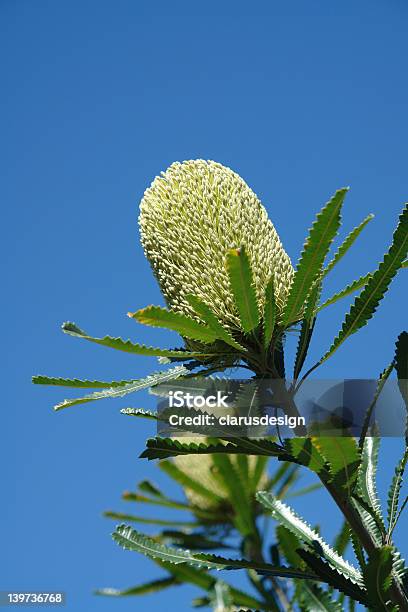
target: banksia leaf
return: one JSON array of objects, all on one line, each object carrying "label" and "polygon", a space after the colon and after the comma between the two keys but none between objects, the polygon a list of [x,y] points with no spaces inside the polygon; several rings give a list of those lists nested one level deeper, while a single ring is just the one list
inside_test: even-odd
[{"label": "banksia leaf", "polygon": [[374,214],[369,214],[360,224],[351,231],[342,243],[335,254],[333,258],[329,263],[324,270],[324,275],[331,271],[349,250],[368,223],[374,218]]},{"label": "banksia leaf", "polygon": [[147,410],[140,408],[125,408],[120,410],[121,414],[142,418],[153,420],[158,420],[158,416],[157,413]]},{"label": "banksia leaf", "polygon": [[260,317],[250,262],[244,248],[242,247],[238,249],[230,250],[227,254],[227,258],[226,262],[231,288],[234,298],[236,308],[239,314],[240,323],[244,332],[248,333],[254,330],[259,324]]},{"label": "banksia leaf", "polygon": [[106,336],[102,338],[97,338],[90,336],[73,323],[67,322],[62,325],[62,331],[71,336],[81,338],[97,344],[118,350],[139,355],[176,358],[185,360],[194,359],[208,358],[214,355],[214,351],[204,352],[191,352],[182,349],[178,350],[155,348],[133,343],[129,340],[123,340],[122,338]]},{"label": "banksia leaf", "polygon": [[305,466],[326,480],[330,480],[330,474],[327,470],[326,464],[326,460],[313,442],[311,438],[294,438],[285,440],[285,448],[289,455],[293,456],[298,463]]},{"label": "banksia leaf", "polygon": [[128,394],[144,389],[148,388],[163,381],[167,381],[189,373],[189,371],[183,366],[177,366],[166,371],[153,373],[142,379],[135,380],[128,384],[113,387],[98,391],[80,398],[68,399],[58,404],[54,408],[56,411],[79,404],[87,403],[93,401],[104,399],[122,397]]},{"label": "banksia leaf", "polygon": [[318,214],[306,240],[294,277],[286,303],[283,316],[283,325],[287,325],[301,318],[302,310],[311,288],[321,273],[323,264],[332,242],[340,226],[340,211],[348,189],[340,189]]},{"label": "banksia leaf", "polygon": [[299,598],[305,610],[309,612],[342,612],[342,608],[341,604],[333,600],[328,592],[313,584],[309,583],[302,583],[299,592],[298,598]]},{"label": "banksia leaf", "polygon": [[220,443],[183,443],[175,439],[165,438],[152,438],[147,440],[146,448],[139,457],[150,459],[165,459],[170,457],[186,455],[202,455],[218,453],[237,454],[245,453],[255,455],[275,456],[287,460],[287,456],[279,446],[273,442],[265,439],[257,440],[245,440],[245,446],[243,440],[239,438],[235,438],[226,444]]},{"label": "banksia leaf", "polygon": [[198,495],[207,499],[216,504],[222,502],[223,498],[213,491],[209,489],[196,479],[192,478],[189,474],[184,471],[177,465],[173,462],[165,460],[160,462],[159,465],[160,469],[176,482],[177,482],[183,487],[195,492]]},{"label": "banksia leaf", "polygon": [[115,597],[122,597],[143,595],[160,591],[175,585],[180,584],[178,580],[173,576],[163,578],[151,581],[126,589],[105,588],[96,590],[94,594],[99,595]]},{"label": "banksia leaf", "polygon": [[317,280],[311,290],[306,303],[301,324],[300,333],[295,360],[294,373],[294,380],[297,380],[305,361],[310,343],[314,328],[316,318],[315,317],[316,308],[321,292],[321,281]]},{"label": "banksia leaf", "polygon": [[279,523],[288,529],[304,544],[318,552],[329,564],[332,567],[352,581],[358,584],[362,584],[362,577],[359,571],[344,559],[327,544],[316,531],[315,531],[288,506],[266,491],[257,493],[257,499],[266,508]]},{"label": "banksia leaf", "polygon": [[335,303],[341,299],[350,295],[360,289],[364,287],[372,276],[372,273],[368,273],[346,286],[344,289],[330,297],[318,306],[317,311],[319,312],[326,307]]},{"label": "banksia leaf", "polygon": [[233,347],[239,351],[245,352],[245,348],[236,341],[228,330],[223,327],[209,307],[199,298],[191,294],[186,296],[187,300],[193,308],[195,312],[200,318],[212,331],[215,335],[217,339],[221,340]]},{"label": "banksia leaf", "polygon": [[268,348],[270,342],[272,337],[275,326],[277,322],[277,309],[275,297],[274,281],[274,277],[272,275],[266,287],[265,298],[263,318],[263,333],[264,347]]},{"label": "banksia leaf", "polygon": [[127,550],[139,552],[149,557],[177,565],[180,564],[186,564],[201,568],[221,570],[252,569],[273,576],[280,576],[290,578],[305,578],[313,580],[318,580],[317,576],[311,572],[305,572],[295,568],[285,567],[276,567],[267,563],[252,561],[248,561],[244,559],[228,559],[214,555],[199,553],[192,554],[189,550],[166,546],[157,542],[151,538],[138,532],[127,525],[120,525],[112,535],[115,542]]},{"label": "banksia leaf", "polygon": [[184,337],[200,341],[206,343],[213,343],[217,338],[216,334],[207,326],[202,325],[190,317],[181,313],[173,312],[157,306],[150,306],[132,313],[128,313],[129,317],[134,319],[143,324],[155,327],[163,327],[175,331]]},{"label": "banksia leaf", "polygon": [[383,611],[386,612],[398,610],[398,607],[394,606],[390,599],[390,588],[392,584],[392,567],[393,563],[392,550],[391,546],[382,546],[384,547],[374,549],[370,555],[364,571],[364,578],[367,591],[367,598],[371,609],[379,612]]},{"label": "banksia leaf", "polygon": [[366,592],[363,588],[335,569],[328,563],[324,561],[321,557],[307,550],[299,549],[296,551],[302,559],[312,571],[319,575],[320,579],[348,596],[364,605],[367,603]]},{"label": "banksia leaf", "polygon": [[112,381],[87,380],[60,378],[38,375],[32,377],[33,384],[79,388],[103,388],[120,387],[135,382],[135,379],[130,380]]},{"label": "banksia leaf", "polygon": [[388,527],[387,540],[390,541],[395,524],[396,519],[398,515],[398,511],[400,494],[404,474],[408,458],[408,446],[406,448],[402,458],[396,467],[395,471],[388,494],[388,503],[387,507],[388,511],[387,517],[388,523]]},{"label": "banksia leaf", "polygon": [[272,274],[274,278],[277,305],[280,313],[285,303],[293,274],[293,268],[266,211],[257,197],[238,174],[216,162],[200,160],[173,163],[161,176],[155,179],[150,188],[146,190],[140,206],[140,227],[142,244],[168,305],[175,311],[194,316],[194,310],[185,296],[192,293],[206,303],[222,325],[240,331],[240,322],[226,267],[227,252],[231,249],[245,248],[253,272],[254,288],[262,313],[266,286]]},{"label": "banksia leaf", "polygon": [[[377,492],[376,477],[380,439],[376,437],[366,437],[362,448],[361,459],[361,463],[358,470],[357,487],[358,494],[369,506],[375,514],[376,522],[366,510],[359,508],[360,513],[374,540],[379,546],[382,541],[382,535],[385,529],[382,516],[381,505]],[[379,529],[378,523],[382,527]]]},{"label": "banksia leaf", "polygon": [[357,472],[361,459],[359,449],[353,437],[337,437],[313,437],[313,444],[320,452],[328,462],[330,475],[333,482],[339,489],[344,489],[351,495],[357,476]]},{"label": "banksia leaf", "polygon": [[395,360],[395,367],[397,374],[399,388],[408,410],[408,333],[404,331],[400,334],[396,343]]},{"label": "banksia leaf", "polygon": [[399,223],[394,233],[393,240],[389,250],[384,257],[378,268],[371,276],[360,295],[357,297],[345,319],[341,329],[330,348],[320,361],[321,363],[329,358],[343,343],[347,339],[365,325],[375,312],[380,302],[387,290],[392,280],[400,268],[407,255],[408,249],[408,205],[406,205],[400,217]]}]

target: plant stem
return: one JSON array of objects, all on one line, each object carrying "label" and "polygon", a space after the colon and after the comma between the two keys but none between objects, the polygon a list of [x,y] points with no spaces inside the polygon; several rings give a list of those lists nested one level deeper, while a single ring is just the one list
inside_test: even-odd
[{"label": "plant stem", "polygon": [[[353,530],[357,536],[364,549],[365,549],[369,556],[375,551],[376,545],[366,528],[362,519],[356,508],[352,505],[351,500],[341,495],[332,484],[321,478],[322,483],[331,496]],[[394,577],[390,590],[390,594],[393,603],[398,603],[400,612],[404,612],[408,611],[408,601],[397,580]]]}]

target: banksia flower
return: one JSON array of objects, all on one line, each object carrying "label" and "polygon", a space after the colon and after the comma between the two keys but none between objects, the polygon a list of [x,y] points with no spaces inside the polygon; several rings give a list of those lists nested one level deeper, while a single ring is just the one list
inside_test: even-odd
[{"label": "banksia flower", "polygon": [[155,180],[145,193],[140,206],[140,226],[142,243],[166,301],[173,310],[194,316],[194,312],[185,295],[194,294],[208,305],[223,325],[233,330],[239,330],[240,326],[226,268],[226,257],[229,249],[244,247],[248,255],[253,272],[256,293],[262,313],[265,289],[270,278],[274,276],[275,297],[279,316],[288,294],[293,274],[293,268],[275,229],[259,199],[240,176],[228,168],[213,161],[193,160],[173,164]]}]

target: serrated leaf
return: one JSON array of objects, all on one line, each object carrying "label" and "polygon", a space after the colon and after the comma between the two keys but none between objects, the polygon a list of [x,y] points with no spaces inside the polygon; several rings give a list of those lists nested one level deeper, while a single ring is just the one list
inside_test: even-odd
[{"label": "serrated leaf", "polygon": [[342,612],[342,605],[331,599],[330,593],[311,583],[306,582],[301,585],[302,587],[300,593],[301,601],[307,612]]},{"label": "serrated leaf", "polygon": [[228,344],[240,352],[246,352],[246,349],[235,340],[227,329],[222,325],[209,307],[201,300],[197,297],[189,293],[186,298],[197,314],[201,319],[212,331],[215,335],[217,339],[221,340]]},{"label": "serrated leaf", "polygon": [[313,332],[316,318],[315,314],[317,303],[320,297],[321,291],[321,280],[316,281],[309,294],[305,307],[302,320],[295,361],[293,378],[296,381],[301,371],[305,361]]},{"label": "serrated leaf", "polygon": [[232,454],[246,453],[254,455],[276,456],[286,460],[287,456],[281,448],[276,444],[268,440],[244,440],[237,438],[232,441],[225,444],[221,443],[183,443],[175,439],[167,438],[149,438],[146,444],[147,448],[141,453],[140,458],[155,459],[168,459],[166,458],[182,455],[189,455],[223,453]]},{"label": "serrated leaf", "polygon": [[126,395],[155,385],[161,382],[170,380],[189,373],[189,371],[183,366],[177,366],[166,371],[153,373],[142,379],[136,380],[131,383],[125,385],[108,388],[102,391],[98,391],[80,398],[67,399],[53,407],[56,411],[76,405],[109,398],[115,398],[122,397]]},{"label": "serrated leaf", "polygon": [[216,454],[211,458],[215,466],[228,494],[228,498],[234,510],[233,522],[237,529],[244,537],[254,533],[255,528],[251,505],[252,498],[250,498],[249,492],[244,479],[239,471],[228,455],[222,454]]},{"label": "serrated leaf", "polygon": [[367,598],[371,607],[377,612],[383,611],[388,612],[396,609],[390,600],[390,589],[392,582],[392,550],[391,546],[384,546],[380,548],[374,549],[370,555],[364,571],[364,578],[367,591]]},{"label": "serrated leaf", "polygon": [[227,559],[220,556],[205,554],[201,553],[193,554],[188,550],[166,546],[139,532],[126,525],[120,525],[112,535],[115,542],[127,550],[139,552],[149,557],[177,565],[180,564],[187,564],[195,567],[219,570],[252,569],[256,571],[261,571],[269,575],[280,576],[291,578],[307,578],[313,580],[319,579],[312,572],[303,572],[295,568],[285,567],[276,567],[266,563],[253,561],[248,561],[244,559]]},{"label": "serrated leaf", "polygon": [[[216,581],[214,577],[208,574],[206,570],[202,569],[197,569],[191,566],[183,564],[175,565],[171,563],[161,561],[155,560],[158,565],[174,575],[178,579],[184,583],[192,584],[207,591],[207,592],[212,590]],[[230,591],[232,595],[235,605],[249,608],[260,609],[263,604],[254,597],[244,592],[229,585]]]},{"label": "serrated leaf", "polygon": [[357,279],[348,285],[342,290],[340,292],[336,293],[321,304],[317,307],[317,312],[319,312],[323,309],[335,303],[341,299],[350,295],[365,286],[373,275],[372,273],[369,273]]},{"label": "serrated leaf", "polygon": [[200,523],[191,521],[183,521],[160,519],[144,517],[126,513],[110,511],[105,511],[103,514],[104,517],[119,521],[133,522],[137,523],[155,525],[166,527],[183,527],[192,528],[196,527],[200,525]]},{"label": "serrated leaf", "polygon": [[228,251],[226,264],[231,288],[240,319],[241,325],[244,332],[248,333],[254,330],[259,325],[260,315],[256,295],[254,281],[249,259],[244,248],[243,246],[239,249],[232,249]]},{"label": "serrated leaf", "polygon": [[303,249],[293,280],[286,303],[283,315],[283,325],[286,326],[290,323],[299,319],[305,302],[312,287],[321,273],[323,264],[332,242],[340,226],[340,213],[343,202],[348,189],[340,189],[318,214],[311,228]]},{"label": "serrated leaf", "polygon": [[301,542],[297,536],[291,531],[282,525],[280,523],[276,528],[276,534],[279,545],[279,547],[283,554],[287,562],[293,567],[301,567],[305,565],[302,560],[297,553],[296,550],[301,547]]},{"label": "serrated leaf", "polygon": [[405,330],[399,336],[396,343],[395,358],[395,367],[398,379],[398,385],[408,411],[408,334]]},{"label": "serrated leaf", "polygon": [[334,484],[338,488],[346,490],[350,497],[357,477],[357,471],[361,461],[360,453],[356,441],[351,437],[313,437],[313,444],[320,452],[330,466],[329,470]]},{"label": "serrated leaf", "polygon": [[124,340],[118,337],[105,336],[101,338],[97,338],[90,336],[73,323],[67,322],[62,325],[62,331],[68,335],[75,337],[81,338],[100,345],[122,351],[146,356],[167,357],[185,359],[193,359],[206,358],[210,357],[213,353],[199,352],[191,352],[186,350],[178,349],[174,350],[170,349],[163,349],[150,347],[140,344],[133,343],[129,340]]},{"label": "serrated leaf", "polygon": [[217,336],[212,329],[199,323],[194,319],[182,313],[173,311],[157,306],[152,305],[132,313],[128,313],[129,317],[134,319],[143,324],[155,327],[159,327],[169,329],[175,331],[184,337],[206,343],[212,343],[217,340]]},{"label": "serrated leaf", "polygon": [[332,270],[348,251],[354,243],[367,224],[374,218],[374,214],[369,214],[360,224],[351,231],[342,243],[335,254],[333,258],[329,263],[324,270],[324,275],[325,275]]},{"label": "serrated leaf", "polygon": [[219,503],[222,502],[222,496],[217,495],[214,491],[210,490],[201,483],[193,478],[191,476],[181,469],[173,461],[164,460],[159,463],[160,469],[176,482],[178,482],[183,488],[187,488],[193,491],[199,495],[213,502]]},{"label": "serrated leaf", "polygon": [[388,525],[387,538],[387,543],[389,543],[393,530],[395,526],[395,522],[398,512],[400,493],[404,474],[408,458],[408,447],[406,447],[403,456],[395,469],[395,472],[388,493],[387,516]]},{"label": "serrated leaf", "polygon": [[332,567],[357,584],[362,584],[362,577],[359,571],[344,559],[325,542],[318,533],[311,528],[294,510],[269,493],[265,492],[258,492],[256,497],[271,513],[273,517],[282,525],[288,529],[302,542],[312,548],[319,551],[319,554],[325,558],[330,565]]},{"label": "serrated leaf", "polygon": [[277,310],[276,305],[274,285],[274,276],[273,273],[266,287],[265,294],[264,308],[263,317],[263,335],[264,347],[268,348],[271,340],[276,323],[276,316]]},{"label": "serrated leaf", "polygon": [[145,595],[151,593],[160,591],[172,586],[180,584],[174,576],[164,578],[151,581],[126,589],[105,588],[96,590],[95,593],[97,595],[117,597],[121,597],[141,595]]},{"label": "serrated leaf", "polygon": [[134,408],[128,407],[130,408],[125,408],[120,410],[120,413],[126,415],[130,416],[143,418],[153,420],[158,420],[158,416],[157,413],[147,410],[140,408]]},{"label": "serrated leaf", "polygon": [[343,343],[347,339],[365,325],[374,314],[380,302],[387,290],[392,280],[400,268],[402,263],[407,256],[408,248],[408,206],[406,205],[400,217],[399,223],[394,233],[392,243],[389,250],[384,257],[377,270],[374,272],[361,293],[355,300],[349,312],[346,316],[341,329],[330,348],[322,358],[319,363],[326,361]]},{"label": "serrated leaf", "polygon": [[142,481],[138,483],[138,489],[143,492],[153,496],[155,497],[164,498],[165,496],[160,490],[157,486],[153,485],[149,480],[142,480]]},{"label": "serrated leaf", "polygon": [[326,467],[326,461],[316,445],[314,445],[311,438],[294,438],[285,440],[285,448],[291,456],[293,456],[299,464],[305,466],[326,480],[330,479],[330,475]]},{"label": "serrated leaf", "polygon": [[308,550],[298,549],[297,552],[307,565],[310,568],[321,578],[321,580],[364,605],[367,603],[366,592],[364,589],[341,573],[340,573],[320,557]]},{"label": "serrated leaf", "polygon": [[40,375],[31,377],[33,384],[45,385],[60,386],[79,388],[103,388],[120,387],[135,382],[135,379],[116,381],[83,380],[77,379],[72,379],[56,377],[51,377]]},{"label": "serrated leaf", "polygon": [[382,541],[382,534],[385,530],[382,514],[381,505],[378,495],[376,481],[376,476],[378,461],[378,454],[380,442],[380,438],[366,437],[362,448],[361,459],[361,463],[358,470],[357,485],[357,489],[359,494],[362,498],[370,507],[374,513],[377,520],[373,521],[368,512],[364,510],[359,509],[365,524],[370,527],[370,531],[377,544],[380,545]]},{"label": "serrated leaf", "polygon": [[350,532],[348,524],[346,520],[344,520],[341,528],[335,539],[333,547],[336,552],[342,556],[343,556],[345,552],[350,541]]},{"label": "serrated leaf", "polygon": [[381,373],[379,377],[374,395],[372,400],[366,411],[359,440],[359,445],[360,451],[363,447],[363,445],[367,435],[369,428],[373,412],[379,397],[394,367],[394,362],[393,362],[384,369]]}]

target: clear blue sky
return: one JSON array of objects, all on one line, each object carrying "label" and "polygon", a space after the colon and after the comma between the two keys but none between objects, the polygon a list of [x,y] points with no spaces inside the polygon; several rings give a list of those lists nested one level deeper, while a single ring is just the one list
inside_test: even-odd
[{"label": "clear blue sky", "polygon": [[[328,293],[373,268],[384,253],[407,193],[407,104],[406,37],[408,10],[405,0],[250,2],[78,1],[0,0],[1,108],[1,162],[3,330],[2,476],[0,589],[62,589],[68,592],[68,610],[131,610],[142,601],[94,599],[90,591],[97,586],[128,586],[160,573],[145,558],[118,550],[109,537],[113,524],[100,516],[103,509],[125,509],[119,494],[145,476],[164,484],[154,465],[136,459],[152,429],[149,424],[131,422],[117,412],[125,402],[90,404],[53,415],[51,404],[65,396],[63,391],[30,386],[32,373],[102,378],[140,376],[157,367],[153,359],[128,356],[62,336],[60,322],[71,319],[96,335],[108,333],[154,343],[172,341],[169,333],[148,330],[129,320],[124,313],[162,300],[140,248],[137,226],[138,201],[153,177],[173,161],[199,157],[215,159],[237,170],[263,199],[291,257],[295,260],[315,213],[338,186],[351,185],[344,216],[346,232],[370,211],[376,215],[360,242],[328,284]],[[395,338],[405,326],[406,280],[400,274],[369,327],[349,341],[320,374],[326,377],[374,377],[390,362]],[[336,511],[320,495],[301,502],[306,516],[330,534],[337,519]],[[142,603],[152,610],[188,610],[193,588],[152,596]],[[346,303],[322,317],[314,350],[316,358],[327,347],[342,320]],[[402,445],[388,440],[380,480],[383,489]],[[141,394],[132,405],[148,406],[151,400]]]}]

